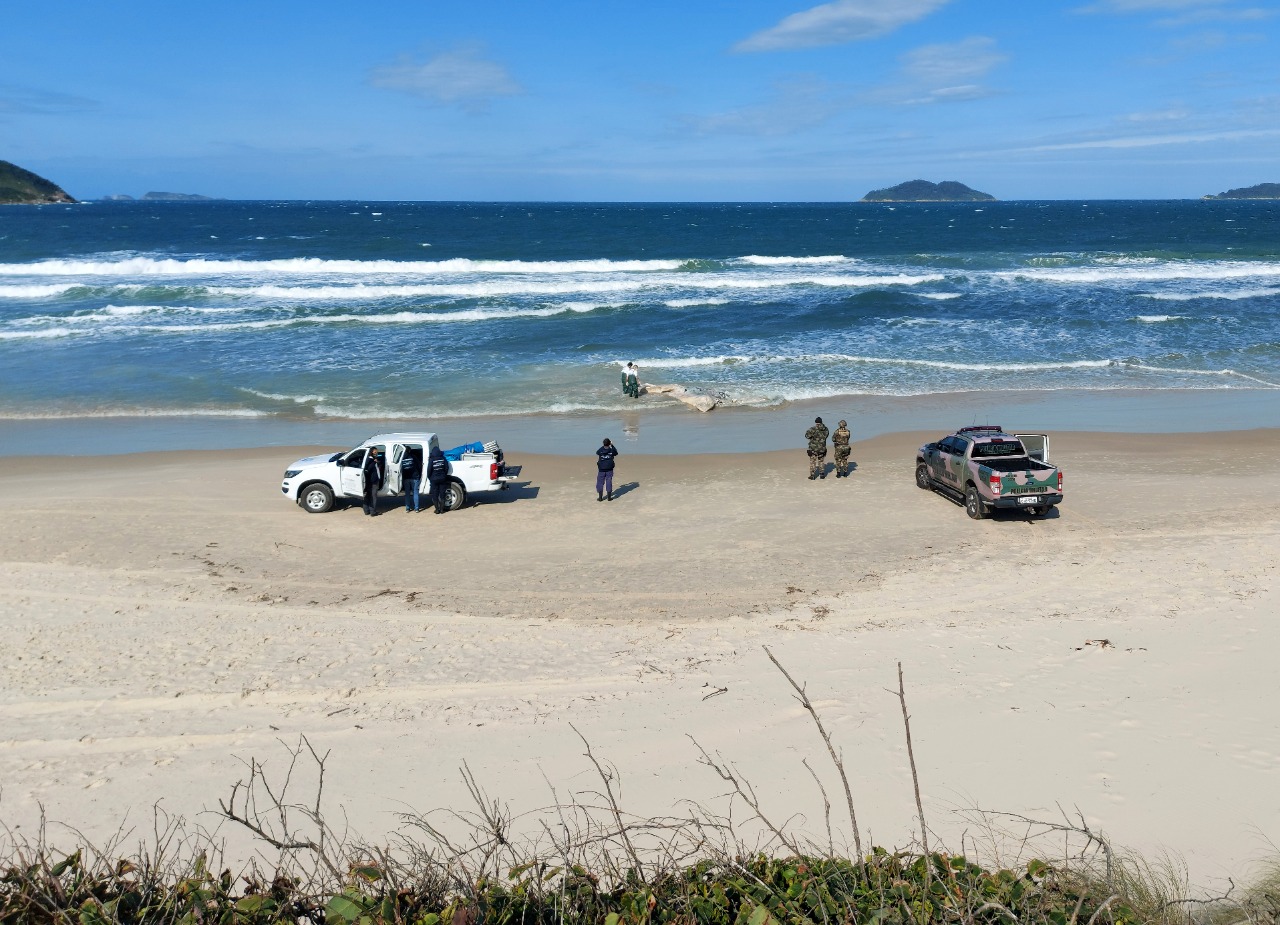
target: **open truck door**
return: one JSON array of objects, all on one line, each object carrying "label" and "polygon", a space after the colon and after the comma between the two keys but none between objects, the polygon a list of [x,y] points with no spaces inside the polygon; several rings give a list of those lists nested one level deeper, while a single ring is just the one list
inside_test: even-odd
[{"label": "open truck door", "polygon": [[1022,443],[1029,457],[1044,463],[1049,463],[1049,437],[1045,434],[1014,434]]}]

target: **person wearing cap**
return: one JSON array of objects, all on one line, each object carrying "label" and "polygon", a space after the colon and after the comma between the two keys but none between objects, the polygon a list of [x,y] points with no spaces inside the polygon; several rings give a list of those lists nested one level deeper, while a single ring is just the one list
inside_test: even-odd
[{"label": "person wearing cap", "polygon": [[850,444],[851,435],[846,421],[840,420],[836,430],[832,435],[836,473],[836,478],[847,478],[849,470]]},{"label": "person wearing cap", "polygon": [[815,424],[805,432],[805,437],[808,442],[807,454],[809,459],[809,479],[813,480],[819,477],[825,479],[826,475],[825,464],[825,459],[827,451],[826,445],[829,432],[819,415],[815,420]]},{"label": "person wearing cap", "polygon": [[366,456],[362,469],[363,481],[363,505],[364,513],[369,516],[377,516],[377,503],[378,493],[385,481],[386,470],[381,447],[376,446],[371,448]]}]

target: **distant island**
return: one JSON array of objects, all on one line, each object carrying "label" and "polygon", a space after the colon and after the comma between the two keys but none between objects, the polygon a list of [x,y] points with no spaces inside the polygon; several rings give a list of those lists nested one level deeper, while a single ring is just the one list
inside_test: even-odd
[{"label": "distant island", "polygon": [[102,197],[103,201],[123,202],[138,201],[179,201],[184,202],[207,201],[215,201],[215,197],[189,193],[163,192],[152,191],[144,194],[137,199],[129,194],[113,194]]},{"label": "distant island", "polygon": [[7,161],[0,160],[0,204],[32,204],[75,203],[76,200],[55,184],[44,178]]},{"label": "distant island", "polygon": [[1280,199],[1280,183],[1261,183],[1250,187],[1233,189],[1214,195],[1207,195],[1201,198],[1208,200],[1220,200],[1227,199],[1231,200],[1248,199]]},{"label": "distant island", "polygon": [[944,181],[939,184],[924,180],[912,180],[884,189],[873,190],[863,197],[863,202],[909,202],[932,201],[955,202],[985,202],[996,201],[995,197],[973,189],[962,183],[955,181]]}]

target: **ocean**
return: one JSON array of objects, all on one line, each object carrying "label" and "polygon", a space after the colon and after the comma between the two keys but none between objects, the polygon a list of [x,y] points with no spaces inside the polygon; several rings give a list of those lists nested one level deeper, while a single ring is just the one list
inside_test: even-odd
[{"label": "ocean", "polygon": [[[1269,402],[1280,385],[1280,201],[1132,201],[867,204],[651,204],[275,202],[224,201],[0,207],[0,422],[108,419],[259,419],[280,424],[605,414],[635,409],[619,388],[620,365],[636,360],[645,380],[716,393],[727,411],[786,408],[796,402],[842,398],[872,401],[981,393],[1236,393]],[[671,402],[647,397],[641,407],[661,409]]]}]

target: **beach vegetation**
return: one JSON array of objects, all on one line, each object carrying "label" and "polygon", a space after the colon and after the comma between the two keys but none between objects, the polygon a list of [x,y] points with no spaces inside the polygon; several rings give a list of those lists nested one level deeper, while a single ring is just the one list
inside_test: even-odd
[{"label": "beach vegetation", "polygon": [[803,686],[769,653],[815,726],[847,797],[850,826],[835,822],[823,778],[805,761],[824,803],[824,835],[804,835],[793,822],[802,816],[777,817],[739,767],[694,743],[704,763],[730,786],[727,809],[688,803],[677,817],[638,817],[625,811],[620,773],[580,735],[597,789],[562,797],[552,786],[550,806],[519,814],[488,793],[464,761],[461,771],[471,805],[403,815],[396,831],[379,843],[360,840],[332,821],[343,816],[325,800],[327,758],[302,737],[273,772],[255,758],[219,805],[219,818],[252,837],[253,855],[233,873],[223,838],[157,812],[153,833],[132,849],[123,831],[100,847],[84,839],[68,853],[54,847],[44,821],[33,838],[5,830],[0,837],[0,925],[602,925],[1006,925],[1274,925],[1280,921],[1280,865],[1268,866],[1250,887],[1212,896],[1192,889],[1183,866],[1168,858],[1155,863],[1116,849],[1079,814],[1049,821],[975,809],[979,838],[963,839],[959,852],[940,846],[925,823],[910,741],[910,717],[901,665],[898,688],[916,798],[918,842],[900,848],[860,847],[852,792],[840,754]]}]

